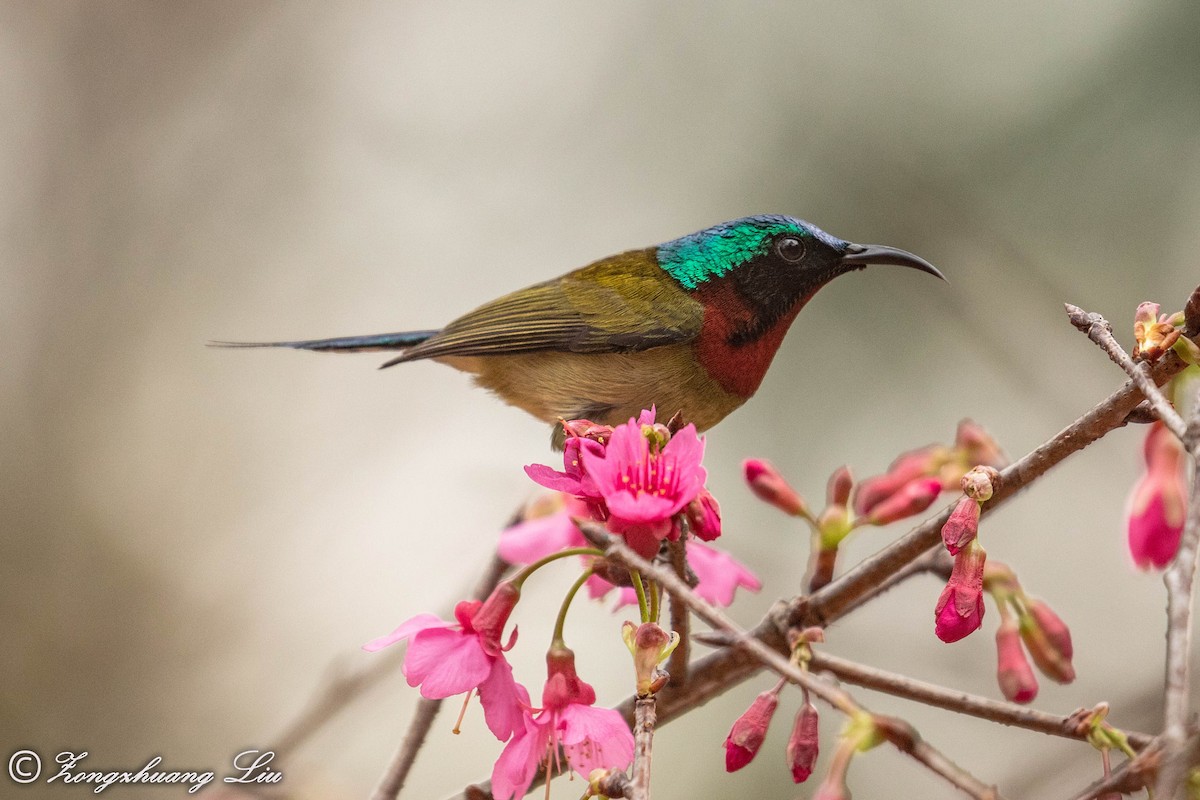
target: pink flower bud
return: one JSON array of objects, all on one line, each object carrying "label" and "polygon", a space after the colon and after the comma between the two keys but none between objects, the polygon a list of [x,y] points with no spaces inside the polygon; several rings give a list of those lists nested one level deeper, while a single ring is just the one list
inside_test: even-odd
[{"label": "pink flower bud", "polygon": [[819,753],[818,728],[819,719],[817,710],[811,702],[806,702],[797,715],[792,732],[787,744],[786,755],[794,782],[799,783],[806,781],[811,774]]},{"label": "pink flower bud", "polygon": [[963,496],[955,507],[941,531],[944,545],[950,554],[954,555],[977,537],[980,512],[980,505],[976,500]]},{"label": "pink flower bud", "polygon": [[1041,626],[1039,618],[1035,616],[1031,607],[1020,616],[1020,635],[1034,662],[1042,673],[1056,682],[1064,684],[1072,682],[1075,678],[1075,672],[1071,660],[1073,653],[1069,633],[1061,620],[1043,605],[1038,615],[1043,619],[1051,620],[1051,629],[1056,630],[1056,636],[1052,639],[1047,630]]},{"label": "pink flower bud", "polygon": [[711,541],[721,536],[721,522],[720,507],[714,496],[706,489],[701,489],[699,495],[685,507],[685,512],[692,534],[704,541]]},{"label": "pink flower bud", "polygon": [[940,480],[933,478],[919,478],[908,483],[888,497],[875,505],[868,514],[868,521],[875,525],[884,525],[919,513],[927,509],[937,498],[942,489]]},{"label": "pink flower bud", "polygon": [[930,445],[920,449],[906,452],[893,461],[884,475],[872,477],[860,483],[855,494],[854,509],[858,515],[866,515],[878,504],[915,479],[935,475],[946,461],[948,457],[947,449],[939,445]]},{"label": "pink flower bud", "polygon": [[1073,658],[1073,646],[1069,629],[1066,625],[1048,605],[1042,601],[1033,598],[1027,605],[1027,609],[1052,645],[1063,657],[1069,661]]},{"label": "pink flower bud", "polygon": [[980,627],[984,611],[982,593],[983,573],[987,555],[976,539],[956,555],[952,574],[935,607],[935,633],[943,642],[950,643],[960,640]]},{"label": "pink flower bud", "polygon": [[987,466],[999,469],[1008,464],[1008,459],[992,436],[981,426],[969,419],[964,419],[959,424],[956,432],[955,447],[966,464]]},{"label": "pink flower bud", "polygon": [[725,742],[727,772],[737,771],[751,762],[763,743],[769,724],[778,704],[778,693],[773,689],[760,693],[746,712],[735,721]]},{"label": "pink flower bud", "polygon": [[753,493],[760,499],[793,516],[807,516],[808,512],[805,502],[769,462],[756,459],[747,459],[743,465],[745,478]]},{"label": "pink flower bud", "polygon": [[1016,703],[1024,704],[1034,701],[1038,692],[1038,685],[1021,643],[1021,637],[1016,623],[1006,619],[996,631],[996,642],[998,659],[997,678],[1002,692],[1007,699]]},{"label": "pink flower bud", "polygon": [[1143,453],[1146,469],[1135,485],[1127,504],[1128,532],[1128,545],[1135,565],[1142,569],[1163,568],[1169,564],[1178,550],[1186,513],[1188,490],[1182,474],[1186,454],[1181,444],[1165,427],[1160,420],[1151,425],[1144,443]]},{"label": "pink flower bud", "polygon": [[828,480],[827,487],[827,506],[847,506],[853,485],[853,479],[852,474],[848,466],[843,465],[834,471]]}]

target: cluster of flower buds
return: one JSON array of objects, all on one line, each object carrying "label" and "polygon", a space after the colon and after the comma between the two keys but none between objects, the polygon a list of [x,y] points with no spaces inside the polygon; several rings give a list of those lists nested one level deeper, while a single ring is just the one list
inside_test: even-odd
[{"label": "cluster of flower buds", "polygon": [[1173,559],[1179,547],[1187,508],[1189,494],[1184,475],[1187,459],[1183,445],[1159,420],[1149,426],[1143,447],[1144,471],[1134,486],[1126,508],[1128,545],[1134,563],[1139,569],[1165,568]]},{"label": "cluster of flower buds", "polygon": [[1030,596],[1024,591],[1013,571],[1004,564],[990,563],[985,571],[984,582],[987,591],[992,594],[1000,613],[1001,622],[996,634],[997,656],[997,679],[1004,696],[1012,702],[1029,703],[1037,696],[1038,685],[1025,650],[1039,671],[1056,682],[1065,684],[1074,681],[1073,648],[1069,628],[1044,601]]},{"label": "cluster of flower buds", "polygon": [[[760,693],[745,712],[735,721],[724,743],[726,755],[726,771],[731,772],[739,770],[751,762],[760,750],[779,702],[779,695],[786,683],[781,679],[774,687]],[[818,732],[819,717],[806,689],[802,689],[803,702],[795,717],[785,751],[788,768],[795,783],[803,783],[811,775],[819,752]],[[810,628],[802,631],[795,631],[791,637],[794,663],[806,670],[811,656],[810,643],[824,641],[821,628]]]},{"label": "cluster of flower buds", "polygon": [[961,476],[959,484],[963,494],[941,530],[944,546],[955,557],[952,573],[935,606],[935,631],[938,638],[947,643],[958,641],[979,628],[984,614],[983,589],[986,552],[977,540],[982,503],[990,500],[999,485],[999,473],[995,468],[988,466],[976,466]]},{"label": "cluster of flower buds", "polygon": [[854,508],[858,515],[867,515],[899,493],[912,492],[911,483],[935,478],[943,491],[956,488],[964,474],[973,466],[988,466],[998,469],[1007,465],[1007,459],[993,438],[980,426],[968,418],[959,423],[953,446],[933,444],[904,453],[892,462],[886,473],[863,481],[855,493]]},{"label": "cluster of flower buds", "polygon": [[773,466],[763,460],[751,459],[744,462],[745,479],[756,496],[790,515],[804,519],[812,529],[814,543],[808,590],[815,591],[832,580],[840,543],[854,530],[864,525],[883,526],[918,514],[929,508],[944,490],[958,485],[971,467],[977,465],[997,469],[1008,462],[994,439],[971,419],[959,423],[953,446],[931,445],[904,453],[892,462],[887,472],[856,484],[848,467],[841,466],[831,474],[827,484],[825,509],[816,514]]}]

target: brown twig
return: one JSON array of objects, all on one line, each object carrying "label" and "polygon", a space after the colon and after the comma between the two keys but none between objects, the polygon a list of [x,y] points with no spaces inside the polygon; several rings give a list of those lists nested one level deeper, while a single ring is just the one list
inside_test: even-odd
[{"label": "brown twig", "polygon": [[[681,600],[698,616],[714,627],[723,630],[735,638],[737,647],[743,648],[770,670],[807,690],[847,715],[853,716],[867,712],[848,692],[799,668],[776,651],[741,629],[718,609],[701,598],[674,574],[642,558],[620,540],[612,538],[605,554],[658,581],[672,596]],[[1000,800],[996,791],[953,763],[938,751],[912,732],[898,747],[961,790],[978,800]]]},{"label": "brown twig", "polygon": [[[827,670],[845,682],[963,714],[1007,725],[1024,728],[1033,731],[1078,740],[1086,740],[1086,731],[1081,732],[1070,718],[942,687],[840,658],[819,650],[813,653],[811,667],[815,670]],[[1154,738],[1146,733],[1124,731],[1135,751],[1143,748]]]},{"label": "brown twig", "polygon": [[635,722],[633,729],[635,743],[634,758],[630,783],[625,796],[631,800],[650,800],[650,786],[653,737],[656,725],[656,702],[653,694],[643,697],[638,697],[635,703]]},{"label": "brown twig", "polygon": [[[679,634],[680,640],[668,661],[667,670],[671,677],[671,681],[676,688],[681,689],[687,685],[690,656],[690,614],[686,606],[672,596],[670,600],[670,629]],[[691,584],[688,580],[688,567],[684,542],[680,540],[668,543],[668,551],[671,561],[671,566],[679,577]]]},{"label": "brown twig", "polygon": [[1181,416],[1147,373],[1145,363],[1141,366],[1130,357],[1113,336],[1111,324],[1099,314],[1086,312],[1077,306],[1064,304],[1072,324],[1079,330],[1084,333],[1106,353],[1112,361],[1122,368],[1137,386],[1164,425],[1186,444],[1186,426]]}]

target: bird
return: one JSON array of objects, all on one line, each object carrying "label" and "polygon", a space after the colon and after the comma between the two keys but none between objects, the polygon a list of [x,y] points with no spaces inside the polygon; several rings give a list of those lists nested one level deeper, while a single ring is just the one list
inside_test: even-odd
[{"label": "bird", "polygon": [[764,214],[724,222],[658,245],[617,254],[488,302],[438,329],[307,340],[263,342],[212,342],[215,346],[289,348],[320,352],[397,351],[380,369],[427,358],[473,375],[475,383],[553,427],[553,443],[561,449],[563,420],[585,419],[601,425],[619,425],[654,405],[662,418],[674,417],[706,431],[743,404],[757,391],[792,322],[819,289],[838,276],[872,265],[899,265],[946,279],[936,267],[912,253],[889,246],[856,244],[834,237],[814,225],[791,216]]}]

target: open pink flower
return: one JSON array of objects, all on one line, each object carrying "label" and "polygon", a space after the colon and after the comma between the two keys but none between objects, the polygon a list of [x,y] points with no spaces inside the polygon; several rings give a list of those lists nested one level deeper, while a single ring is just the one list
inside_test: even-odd
[{"label": "open pink flower", "polygon": [[595,690],[576,675],[573,652],[563,647],[555,647],[547,655],[548,679],[543,692],[543,709],[535,715],[527,710],[522,720],[522,728],[505,747],[493,768],[492,791],[496,800],[510,800],[524,795],[542,762],[553,757],[560,745],[571,769],[585,779],[594,769],[623,769],[632,762],[634,742],[629,728],[619,713],[612,709],[594,708]]},{"label": "open pink flower", "polygon": [[588,449],[581,452],[584,468],[593,480],[608,509],[610,529],[626,538],[627,543],[646,558],[656,553],[660,541],[670,535],[673,529],[672,518],[701,493],[707,474],[701,463],[704,445],[691,424],[675,433],[664,446],[652,448],[640,423],[632,420],[615,428],[603,454]]},{"label": "open pink flower", "polygon": [[1128,530],[1128,545],[1135,565],[1141,569],[1164,568],[1170,563],[1178,549],[1185,518],[1188,493],[1182,471],[1185,455],[1182,445],[1166,428],[1160,420],[1150,426],[1143,448],[1145,471],[1133,488],[1127,506]]},{"label": "open pink flower", "polygon": [[489,729],[501,740],[506,740],[522,725],[522,701],[527,704],[527,692],[513,680],[512,669],[502,654],[515,642],[515,629],[507,645],[501,645],[501,633],[519,597],[519,590],[509,582],[503,582],[486,601],[462,601],[454,608],[457,624],[444,621],[432,614],[421,614],[406,621],[391,633],[367,642],[362,648],[372,653],[405,639],[410,639],[402,670],[410,686],[419,686],[422,697],[441,699],[478,688]]}]

